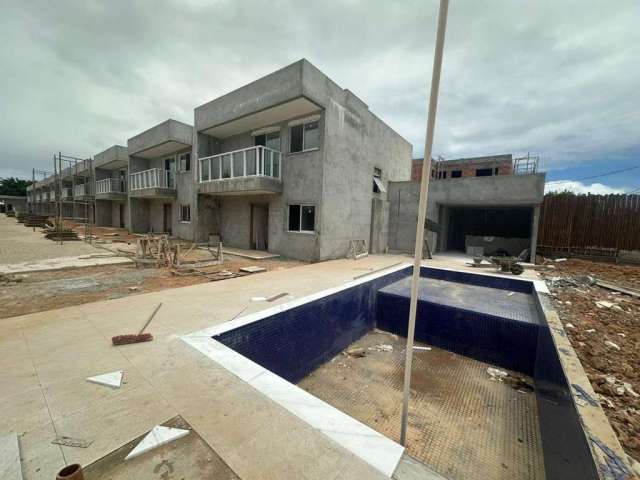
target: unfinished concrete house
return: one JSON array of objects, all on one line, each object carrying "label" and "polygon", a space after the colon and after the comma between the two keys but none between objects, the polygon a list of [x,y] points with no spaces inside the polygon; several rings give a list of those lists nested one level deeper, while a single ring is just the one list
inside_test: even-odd
[{"label": "unfinished concrete house", "polygon": [[129,139],[127,143],[129,179],[129,221],[127,226],[132,233],[163,232],[180,238],[193,239],[193,232],[191,225],[191,207],[194,183],[191,170],[191,158],[193,126],[170,119]]},{"label": "unfinished concrete house", "polygon": [[409,180],[412,146],[371,112],[366,104],[350,91],[339,86],[307,61],[303,59],[195,109],[197,168],[197,211],[192,211],[197,241],[207,241],[211,235],[231,247],[266,250],[302,260],[315,261],[345,256],[351,240],[365,240],[374,253],[386,248],[388,203],[385,185],[390,181]]},{"label": "unfinished concrete house", "polygon": [[127,191],[128,159],[127,147],[115,145],[95,155],[93,163],[95,183],[95,217],[97,226],[117,227],[124,228],[128,221]]},{"label": "unfinished concrete house", "polygon": [[[539,214],[544,194],[545,174],[538,171],[538,159],[531,157],[513,159],[512,155],[499,155],[494,157],[480,157],[432,162],[432,180],[429,187],[427,218],[431,221],[427,237],[430,248],[437,252],[456,251],[471,254],[500,255],[518,255],[527,248],[532,259],[535,254]],[[417,179],[406,182],[394,182],[389,185],[390,207],[390,225],[389,244],[391,250],[413,252],[422,167],[417,168],[414,160],[412,176]]]}]

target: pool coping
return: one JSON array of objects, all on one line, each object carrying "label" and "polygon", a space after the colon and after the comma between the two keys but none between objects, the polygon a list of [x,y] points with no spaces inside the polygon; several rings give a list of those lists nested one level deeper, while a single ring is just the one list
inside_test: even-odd
[{"label": "pool coping", "polygon": [[[309,393],[212,338],[218,335],[261,320],[276,314],[337,293],[413,266],[407,262],[364,275],[335,287],[330,288],[229,321],[182,336],[183,341],[203,354],[315,429],[319,431],[391,479],[404,452],[404,447]],[[584,403],[581,392],[587,392],[593,399],[597,397],[568,338],[558,315],[551,302],[552,296],[544,280],[528,279],[517,279],[504,275],[490,275],[480,272],[422,265],[430,269],[459,272],[486,277],[501,277],[533,284],[532,292],[540,313],[549,328],[565,376],[569,384],[581,386],[580,390],[571,388],[571,397],[580,419],[582,427],[601,479],[615,478],[619,479],[634,478],[630,476],[611,477],[612,471],[632,475],[626,456],[600,404]]]}]

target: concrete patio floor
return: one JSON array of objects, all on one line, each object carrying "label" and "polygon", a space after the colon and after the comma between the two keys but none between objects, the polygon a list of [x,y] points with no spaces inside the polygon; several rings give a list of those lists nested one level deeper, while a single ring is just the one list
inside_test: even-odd
[{"label": "concrete patio floor", "polygon": [[[0,435],[18,432],[25,479],[51,479],[62,466],[76,462],[86,466],[153,428],[178,415],[185,419],[242,479],[369,479],[384,478],[379,472],[182,341],[180,336],[247,314],[338,285],[379,268],[410,261],[407,256],[375,255],[358,260],[338,260],[273,271],[239,278],[77,306],[0,320],[0,355],[3,360],[0,374]],[[113,347],[109,338],[118,334],[137,332],[160,301],[162,307],[147,330],[155,336],[153,342]],[[117,390],[87,382],[85,378],[121,369],[125,371],[125,384]],[[51,444],[57,434],[93,441],[88,448],[75,448]],[[269,297],[285,292],[289,294],[271,303],[250,301],[252,297]],[[435,266],[452,266],[444,261],[433,260],[426,263]]]}]

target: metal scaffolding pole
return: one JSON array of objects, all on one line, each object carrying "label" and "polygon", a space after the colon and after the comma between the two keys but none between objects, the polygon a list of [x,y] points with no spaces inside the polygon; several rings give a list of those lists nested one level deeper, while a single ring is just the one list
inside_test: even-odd
[{"label": "metal scaffolding pole", "polygon": [[416,231],[413,272],[411,286],[411,294],[404,377],[404,388],[402,418],[400,444],[406,445],[410,388],[417,303],[417,294],[423,248],[425,220],[427,207],[428,190],[431,166],[431,159],[441,70],[448,9],[449,0],[441,0],[439,11],[437,33],[430,94],[421,183],[418,216]]}]

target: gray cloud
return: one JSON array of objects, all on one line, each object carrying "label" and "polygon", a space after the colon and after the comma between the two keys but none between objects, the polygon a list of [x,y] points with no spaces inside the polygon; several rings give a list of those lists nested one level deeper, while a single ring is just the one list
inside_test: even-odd
[{"label": "gray cloud", "polygon": [[[413,143],[416,157],[422,153],[437,10],[436,1],[380,2],[351,0],[346,2],[226,1],[95,1],[14,1],[4,6],[0,24],[4,42],[0,48],[0,140],[3,146],[0,175],[28,174],[32,166],[50,170],[52,152],[60,150],[73,155],[91,156],[170,117],[192,123],[193,108],[304,56],[341,85],[354,91],[373,111]],[[602,1],[451,1],[434,154],[448,157],[508,152],[542,154],[547,168],[555,169],[608,159],[630,161],[628,152],[640,150],[640,97],[637,92],[640,75],[640,31],[635,24],[640,17],[640,5],[636,0]]]}]

